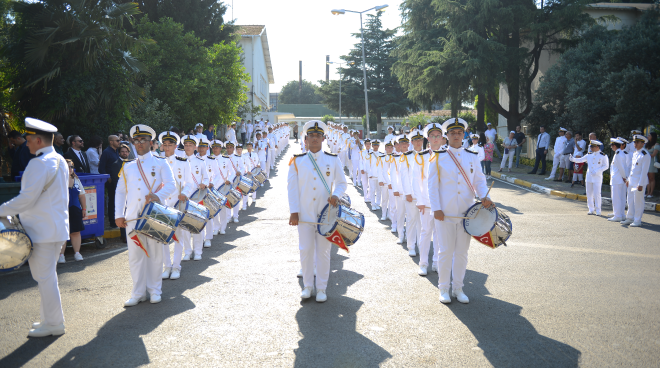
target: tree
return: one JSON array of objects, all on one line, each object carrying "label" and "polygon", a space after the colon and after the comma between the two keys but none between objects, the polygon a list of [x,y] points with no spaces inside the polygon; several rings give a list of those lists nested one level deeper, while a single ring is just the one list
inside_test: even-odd
[{"label": "tree", "polygon": [[242,82],[248,78],[240,61],[240,50],[234,42],[215,44],[206,48],[203,41],[192,32],[185,32],[183,26],[169,18],[164,18],[157,22],[151,22],[144,17],[137,28],[141,36],[155,39],[155,43],[148,46],[141,56],[148,68],[147,81],[154,86],[152,92],[153,96],[167,104],[180,122],[183,128],[192,128],[196,123],[211,124],[226,124],[237,118],[236,113],[240,105],[247,100],[247,89]]},{"label": "tree", "polygon": [[143,66],[132,53],[149,42],[132,37],[124,28],[124,24],[130,24],[139,10],[135,3],[117,4],[109,0],[92,2],[81,0],[64,1],[56,0],[47,0],[39,2],[14,2],[15,23],[11,27],[8,39],[1,53],[14,68],[6,70],[13,75],[6,85],[21,113],[53,122],[65,134],[72,132],[79,134],[103,134],[115,130],[121,122],[127,120],[129,108],[141,91],[135,83],[137,74],[143,70]]},{"label": "tree", "polygon": [[[396,60],[392,53],[395,46],[393,39],[396,31],[382,28],[381,13],[376,15],[368,15],[364,31],[364,37],[367,77],[369,113],[376,117],[376,126],[368,128],[381,132],[382,119],[383,115],[390,117],[404,117],[417,108],[407,97],[397,78],[392,73],[392,67]],[[342,112],[349,116],[360,116],[365,115],[364,84],[362,65],[362,43],[356,43],[348,55],[340,57],[347,63],[347,68],[339,68],[341,73],[344,77],[342,84]],[[320,80],[321,86],[319,92],[323,97],[323,104],[334,110],[338,110],[338,81],[326,82]],[[354,33],[353,36],[360,39],[360,33]]]},{"label": "tree", "polygon": [[283,86],[278,98],[278,102],[281,104],[321,104],[321,97],[317,93],[319,87],[309,81],[303,80],[302,83],[302,89],[300,89],[300,82],[295,80],[289,82]]},{"label": "tree", "polygon": [[537,102],[527,120],[535,132],[542,124],[552,132],[563,126],[576,131],[596,132],[603,141],[610,137],[623,136],[633,129],[639,129],[650,124],[657,124],[660,118],[660,72],[657,67],[660,63],[660,25],[658,21],[659,11],[647,11],[635,25],[620,31],[608,31],[605,27],[595,26],[583,34],[583,39],[577,46],[563,54],[557,63],[550,68],[541,82],[535,96]]},{"label": "tree", "polygon": [[148,82],[144,88],[144,101],[135,105],[130,111],[132,123],[135,124],[144,124],[149,126],[157,132],[168,130],[173,126],[178,126],[178,121],[167,104],[152,96],[151,93],[151,86]]}]

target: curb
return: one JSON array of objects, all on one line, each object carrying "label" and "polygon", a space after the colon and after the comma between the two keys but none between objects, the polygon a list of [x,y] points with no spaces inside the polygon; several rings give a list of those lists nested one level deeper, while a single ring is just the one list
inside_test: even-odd
[{"label": "curb", "polygon": [[[541,193],[568,199],[586,202],[588,198],[584,195],[554,190],[545,187],[507,175],[502,174],[498,172],[491,172],[491,176],[508,182],[514,184],[529,188]],[[645,211],[649,211],[660,212],[660,204],[645,202]],[[602,204],[610,206],[612,205],[610,198],[601,197]]]},{"label": "curb", "polygon": [[120,230],[118,229],[106,229],[103,236],[105,238],[119,238],[120,236]]}]

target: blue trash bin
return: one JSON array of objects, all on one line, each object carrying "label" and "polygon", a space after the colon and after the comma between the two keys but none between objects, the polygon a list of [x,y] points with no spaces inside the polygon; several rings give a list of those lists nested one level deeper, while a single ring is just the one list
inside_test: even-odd
[{"label": "blue trash bin", "polygon": [[81,233],[81,238],[84,239],[94,237],[101,237],[104,235],[105,221],[105,184],[111,177],[107,174],[96,174],[76,173],[84,188],[87,205],[87,211],[86,216],[83,221],[85,228]]}]

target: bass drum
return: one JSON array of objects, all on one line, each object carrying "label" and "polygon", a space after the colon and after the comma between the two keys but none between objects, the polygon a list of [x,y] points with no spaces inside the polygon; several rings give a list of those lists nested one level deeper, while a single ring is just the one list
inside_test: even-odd
[{"label": "bass drum", "polygon": [[502,245],[506,246],[506,242],[512,234],[512,224],[510,218],[505,214],[497,210],[495,206],[488,208],[483,208],[480,201],[469,208],[465,216],[469,218],[463,220],[464,230],[476,240],[485,245],[493,249]]},{"label": "bass drum", "polygon": [[356,243],[362,234],[364,229],[365,221],[364,215],[339,202],[336,207],[330,206],[330,204],[326,204],[318,219],[319,225],[317,225],[317,230],[320,235],[327,237],[338,231],[346,245],[350,246]]},{"label": "bass drum", "polygon": [[21,267],[27,261],[31,254],[33,245],[31,240],[25,231],[17,216],[4,216],[0,218],[0,272],[6,272],[15,270]]}]

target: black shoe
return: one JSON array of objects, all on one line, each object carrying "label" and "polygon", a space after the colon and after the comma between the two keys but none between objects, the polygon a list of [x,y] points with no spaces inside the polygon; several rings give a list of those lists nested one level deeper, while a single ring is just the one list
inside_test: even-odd
[{"label": "black shoe", "polygon": [[540,172],[542,173],[538,173],[538,175],[545,175],[545,172]]},{"label": "black shoe", "polygon": [[552,181],[556,182],[560,182],[563,180],[561,179],[555,179]]},{"label": "black shoe", "polygon": [[536,174],[536,172],[534,171],[530,171],[532,172],[528,172],[528,174]]}]

